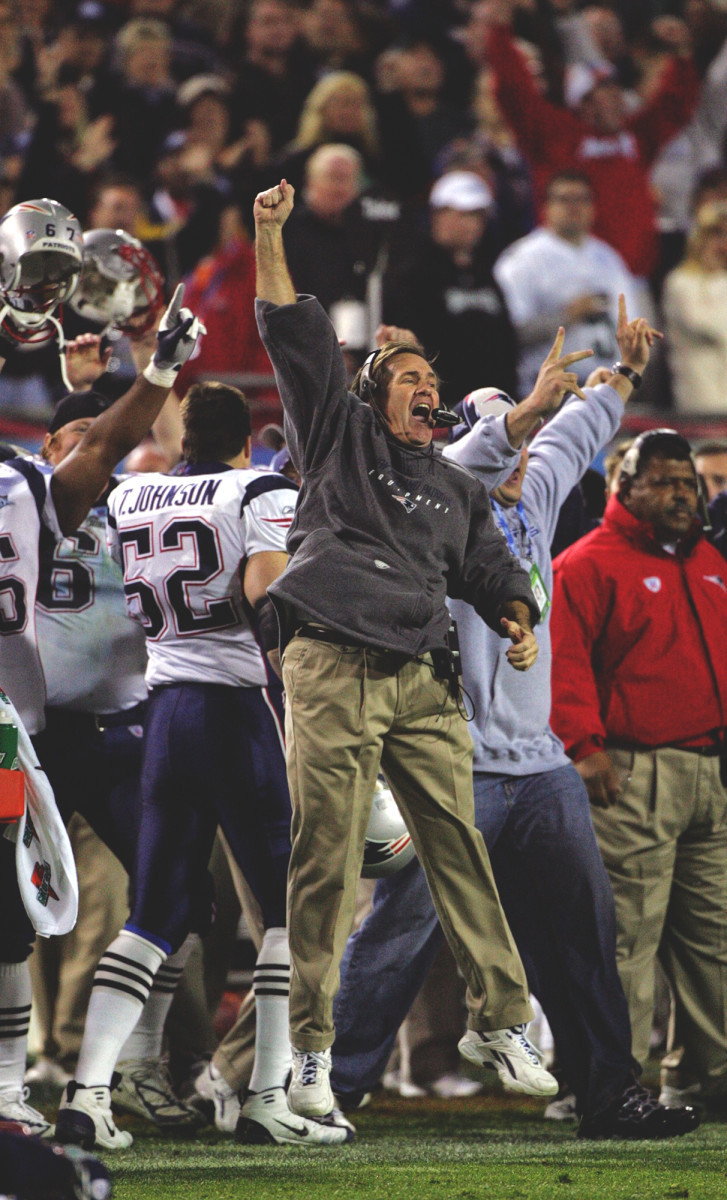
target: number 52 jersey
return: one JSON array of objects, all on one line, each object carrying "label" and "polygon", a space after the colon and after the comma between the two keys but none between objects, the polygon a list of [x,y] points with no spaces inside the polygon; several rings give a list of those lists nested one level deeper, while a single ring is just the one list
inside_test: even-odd
[{"label": "number 52 jersey", "polygon": [[128,612],[144,627],[149,658],[146,679],[149,687],[182,682],[201,682],[240,686],[266,686],[268,679],[264,660],[249,620],[242,584],[247,559],[260,551],[285,551],[285,539],[294,515],[297,487],[282,475],[254,469],[236,469],[216,464],[187,464],[183,476],[145,474],[126,479],[109,496],[108,535],[110,549],[122,567]]}]

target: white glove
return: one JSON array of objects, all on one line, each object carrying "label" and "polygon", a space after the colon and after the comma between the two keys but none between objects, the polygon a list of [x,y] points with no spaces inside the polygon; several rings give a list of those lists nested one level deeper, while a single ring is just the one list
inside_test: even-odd
[{"label": "white glove", "polygon": [[161,320],[157,336],[157,347],[151,361],[142,373],[147,381],[156,386],[171,389],[182,366],[190,357],[195,349],[199,338],[206,333],[206,326],[187,308],[181,307],[185,288],[181,282],[177,287],[170,303]]}]

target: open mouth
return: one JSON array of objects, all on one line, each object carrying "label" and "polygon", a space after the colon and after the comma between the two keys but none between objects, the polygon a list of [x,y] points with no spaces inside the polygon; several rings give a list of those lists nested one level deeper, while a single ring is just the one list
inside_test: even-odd
[{"label": "open mouth", "polygon": [[413,407],[412,412],[412,417],[416,420],[428,423],[431,416],[431,406],[425,402],[420,402]]}]

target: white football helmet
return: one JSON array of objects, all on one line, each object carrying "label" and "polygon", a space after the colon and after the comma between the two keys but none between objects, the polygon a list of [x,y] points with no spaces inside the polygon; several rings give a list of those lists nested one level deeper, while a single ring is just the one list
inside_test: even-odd
[{"label": "white football helmet", "polygon": [[380,878],[396,873],[413,859],[415,853],[414,846],[393,795],[381,776],[377,781],[366,836],[361,874],[366,878]]},{"label": "white football helmet", "polygon": [[63,341],[60,323],[53,315],[58,306],[71,297],[78,284],[83,261],[82,231],[78,220],[65,206],[53,200],[45,198],[20,203],[11,208],[0,222],[0,330],[4,336],[29,348],[41,345],[57,337],[62,351]]},{"label": "white football helmet", "polygon": [[122,230],[94,229],[83,234],[84,264],[80,284],[72,301],[72,308],[81,316],[105,326],[112,326],[127,334],[141,334],[151,329],[157,315],[163,306],[163,279],[152,257],[139,240]]}]

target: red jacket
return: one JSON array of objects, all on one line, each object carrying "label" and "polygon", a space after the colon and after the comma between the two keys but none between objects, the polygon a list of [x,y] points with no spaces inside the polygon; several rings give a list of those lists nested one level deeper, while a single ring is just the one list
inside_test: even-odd
[{"label": "red jacket", "polygon": [[568,548],[554,562],[555,574],[551,624],[553,648],[553,689],[552,726],[576,762],[609,743],[639,747],[706,743],[714,730],[724,729],[727,710],[727,562],[701,535],[688,538],[676,556],[668,553],[654,539],[651,525],[632,516],[616,497],[610,498],[602,526]]},{"label": "red jacket", "polygon": [[699,80],[691,59],[674,58],[665,69],[659,87],[649,102],[629,119],[624,131],[609,137],[597,134],[572,111],[552,104],[537,90],[529,70],[506,27],[496,26],[490,30],[487,55],[496,77],[498,102],[534,172],[538,201],[542,201],[548,179],[560,170],[580,170],[592,181],[597,208],[594,232],[618,250],[634,274],[649,277],[658,260],[658,247],[654,205],[647,172],[660,150],[690,119],[698,96]]},{"label": "red jacket", "polygon": [[255,317],[255,261],[253,248],[244,242],[235,242],[225,249],[202,260],[187,280],[184,303],[206,323],[207,333],[200,343],[200,353],[182,368],[175,390],[182,396],[194,380],[214,376],[219,373],[259,373],[272,375],[272,369],[258,332]]}]

